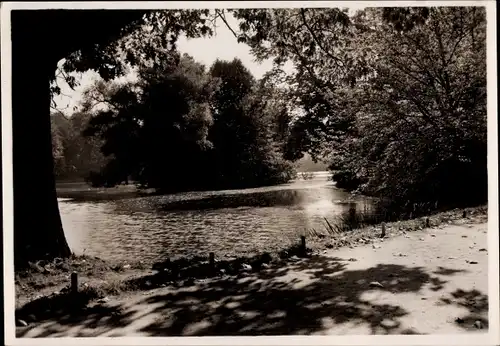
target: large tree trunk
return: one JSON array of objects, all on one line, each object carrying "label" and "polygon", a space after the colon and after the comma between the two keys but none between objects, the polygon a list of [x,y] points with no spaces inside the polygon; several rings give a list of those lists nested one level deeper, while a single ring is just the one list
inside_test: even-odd
[{"label": "large tree trunk", "polygon": [[[55,71],[58,57],[50,53],[49,37],[43,42],[33,42],[37,35],[29,35],[30,24],[13,14],[12,19],[12,109],[13,139],[14,245],[14,256],[16,269],[30,261],[58,257],[68,257],[71,253],[63,231],[58,205],[55,187],[54,168],[52,153],[50,110],[50,95],[49,82]],[[38,28],[31,26],[35,32]],[[38,49],[44,47],[44,52]]]},{"label": "large tree trunk", "polygon": [[[106,11],[98,10],[15,10],[11,12],[12,54],[13,140],[14,217],[14,253],[16,269],[30,261],[45,258],[66,257],[71,254],[63,230],[57,202],[52,151],[50,111],[50,95],[49,82],[53,79],[58,61],[74,51],[91,47],[98,43],[104,44],[113,40],[123,34],[122,30],[125,25],[141,19],[145,12],[133,10]],[[69,30],[70,34],[66,36],[58,33]],[[97,67],[95,60],[88,68]]]}]

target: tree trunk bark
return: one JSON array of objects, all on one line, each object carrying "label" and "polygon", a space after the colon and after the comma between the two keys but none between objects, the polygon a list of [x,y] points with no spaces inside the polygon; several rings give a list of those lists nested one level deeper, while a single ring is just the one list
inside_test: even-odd
[{"label": "tree trunk bark", "polygon": [[[28,39],[22,34],[16,37],[16,30],[24,33],[29,23],[18,21],[12,15],[12,97],[13,151],[14,235],[14,258],[16,269],[25,265],[30,261],[70,256],[71,252],[65,237],[59,211],[55,186],[54,165],[52,150],[50,110],[50,80],[54,75],[58,58],[48,52],[38,51],[34,48],[43,45]],[[49,44],[43,46],[49,51]]]},{"label": "tree trunk bark", "polygon": [[[14,204],[14,257],[16,268],[34,260],[45,258],[66,257],[71,255],[62,227],[56,193],[52,149],[50,111],[50,81],[54,76],[58,61],[74,51],[90,47],[97,43],[105,44],[121,36],[123,27],[132,22],[142,18],[144,11],[60,10],[13,10],[11,15],[12,50],[13,152]],[[60,30],[71,30],[70,39],[58,37]],[[99,66],[94,60],[88,68]]]}]

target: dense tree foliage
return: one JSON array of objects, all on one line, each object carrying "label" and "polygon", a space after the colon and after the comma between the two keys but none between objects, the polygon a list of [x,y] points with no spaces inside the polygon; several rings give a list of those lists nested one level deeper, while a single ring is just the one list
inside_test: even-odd
[{"label": "dense tree foliage", "polygon": [[283,108],[277,103],[273,102],[272,88],[261,83],[257,83],[251,74],[237,58],[230,62],[216,61],[210,69],[210,76],[219,81],[212,103],[212,110],[214,117],[214,123],[210,130],[209,137],[214,146],[211,156],[211,160],[217,167],[213,173],[213,178],[219,186],[232,186],[243,187],[274,184],[288,181],[292,176],[292,166],[283,159],[280,147],[282,142],[281,137],[286,129],[278,128],[280,117],[287,117],[287,110]]},{"label": "dense tree foliage", "polygon": [[487,199],[486,134],[486,70],[485,9],[480,7],[453,7],[423,8],[368,8],[352,16],[338,9],[279,9],[235,10],[234,14],[240,21],[239,40],[249,44],[257,58],[275,58],[275,79],[282,78],[282,65],[290,59],[298,69],[285,79],[290,86],[289,101],[302,110],[302,116],[295,119],[288,146],[288,157],[296,159],[306,152],[327,157],[335,173],[334,178],[340,186],[389,199],[400,206],[417,204],[448,205],[483,202]]},{"label": "dense tree foliage", "polygon": [[109,106],[96,112],[84,134],[103,139],[102,153],[111,159],[99,173],[93,175],[92,182],[96,185],[112,186],[130,177],[144,186],[151,187],[163,192],[203,189],[258,186],[284,182],[290,179],[293,173],[292,165],[283,159],[282,149],[285,136],[287,110],[274,98],[269,86],[264,83],[258,84],[239,60],[215,62],[208,71],[189,56],[169,52],[153,68],[147,64],[138,69],[138,81],[118,86],[113,84],[98,82],[85,93],[85,109],[91,108],[95,102],[104,102]]},{"label": "dense tree foliage", "polygon": [[87,128],[90,118],[88,113],[76,112],[68,117],[60,113],[53,113],[51,118],[52,142],[55,170],[54,172],[57,180],[80,180],[86,178],[92,171],[98,171],[101,167],[105,165],[107,160],[101,152],[102,141],[95,137],[87,137],[83,136],[83,131]]},{"label": "dense tree foliage", "polygon": [[194,181],[189,183],[195,184],[199,183],[197,165],[201,164],[196,160],[209,145],[206,140],[207,128],[212,120],[208,108],[208,99],[210,86],[205,75],[204,67],[186,55],[177,59],[165,59],[161,69],[144,67],[139,70],[139,77],[137,82],[117,86],[101,84],[101,92],[93,86],[86,94],[100,94],[93,99],[101,98],[111,106],[97,112],[93,117],[85,134],[102,138],[104,142],[102,149],[103,154],[112,158],[100,173],[95,176],[94,183],[112,185],[119,183],[129,176],[136,181],[147,186],[168,190],[169,185],[176,189],[185,189],[183,185],[187,174],[192,176]]}]

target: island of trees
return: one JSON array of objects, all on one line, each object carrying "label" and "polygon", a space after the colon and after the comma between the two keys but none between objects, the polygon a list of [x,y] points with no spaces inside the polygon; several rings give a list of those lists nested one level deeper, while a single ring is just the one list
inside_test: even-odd
[{"label": "island of trees", "polygon": [[[85,92],[82,111],[67,118],[60,114],[53,115],[53,148],[57,175],[61,177],[81,174],[94,186],[112,186],[131,180],[142,186],[156,189],[160,192],[172,192],[193,190],[250,187],[283,183],[291,179],[294,172],[291,162],[283,159],[289,123],[287,106],[279,96],[279,91],[262,81],[256,81],[238,58],[231,61],[215,61],[208,70],[189,56],[175,52],[166,52],[159,67],[140,66],[137,71],[137,82],[118,84],[99,81]],[[104,104],[97,112],[91,108]]]},{"label": "island of trees", "polygon": [[[486,12],[482,7],[368,8],[351,15],[342,9],[276,9],[133,11],[22,11],[12,14],[13,42],[14,208],[16,266],[35,259],[70,255],[60,221],[55,189],[55,179],[78,175],[96,186],[113,186],[129,179],[162,192],[261,186],[286,182],[294,176],[293,163],[307,154],[328,163],[338,187],[377,197],[400,210],[423,210],[479,204],[487,201],[486,54]],[[178,51],[175,42],[180,34],[195,37],[212,36],[214,22],[225,25],[228,12],[237,19],[240,27],[231,29],[240,43],[248,44],[257,60],[273,59],[274,68],[258,81],[239,60],[214,62],[211,66],[205,66]],[[81,109],[68,118],[50,109],[51,95],[60,92],[53,84],[57,63],[64,58],[60,71],[70,85],[76,83],[70,73],[94,69],[103,78],[86,91]],[[72,32],[72,40],[51,47],[52,37],[62,23]],[[138,76],[134,82],[118,83],[115,79],[133,68]],[[43,209],[41,220],[25,217],[31,206]],[[31,53],[36,48],[54,47],[41,58],[33,60]],[[29,157],[38,174],[21,165]],[[283,65],[288,62],[294,63],[294,72],[286,74]],[[22,141],[29,141],[35,145],[23,146]]]}]

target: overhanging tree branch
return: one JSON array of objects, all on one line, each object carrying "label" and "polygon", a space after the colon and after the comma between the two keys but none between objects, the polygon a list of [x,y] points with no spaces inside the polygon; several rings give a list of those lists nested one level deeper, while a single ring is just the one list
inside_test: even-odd
[{"label": "overhanging tree branch", "polygon": [[215,11],[217,16],[222,19],[223,22],[226,26],[237,39],[239,38],[239,36],[232,28],[227,21],[226,17],[223,9],[222,11],[217,9]]},{"label": "overhanging tree branch", "polygon": [[303,24],[311,35],[314,40],[316,43],[328,56],[339,64],[339,66],[344,67],[342,60],[330,53],[324,46],[320,41],[316,34],[315,33],[308,24],[305,15],[305,9],[301,8],[300,11]]}]

